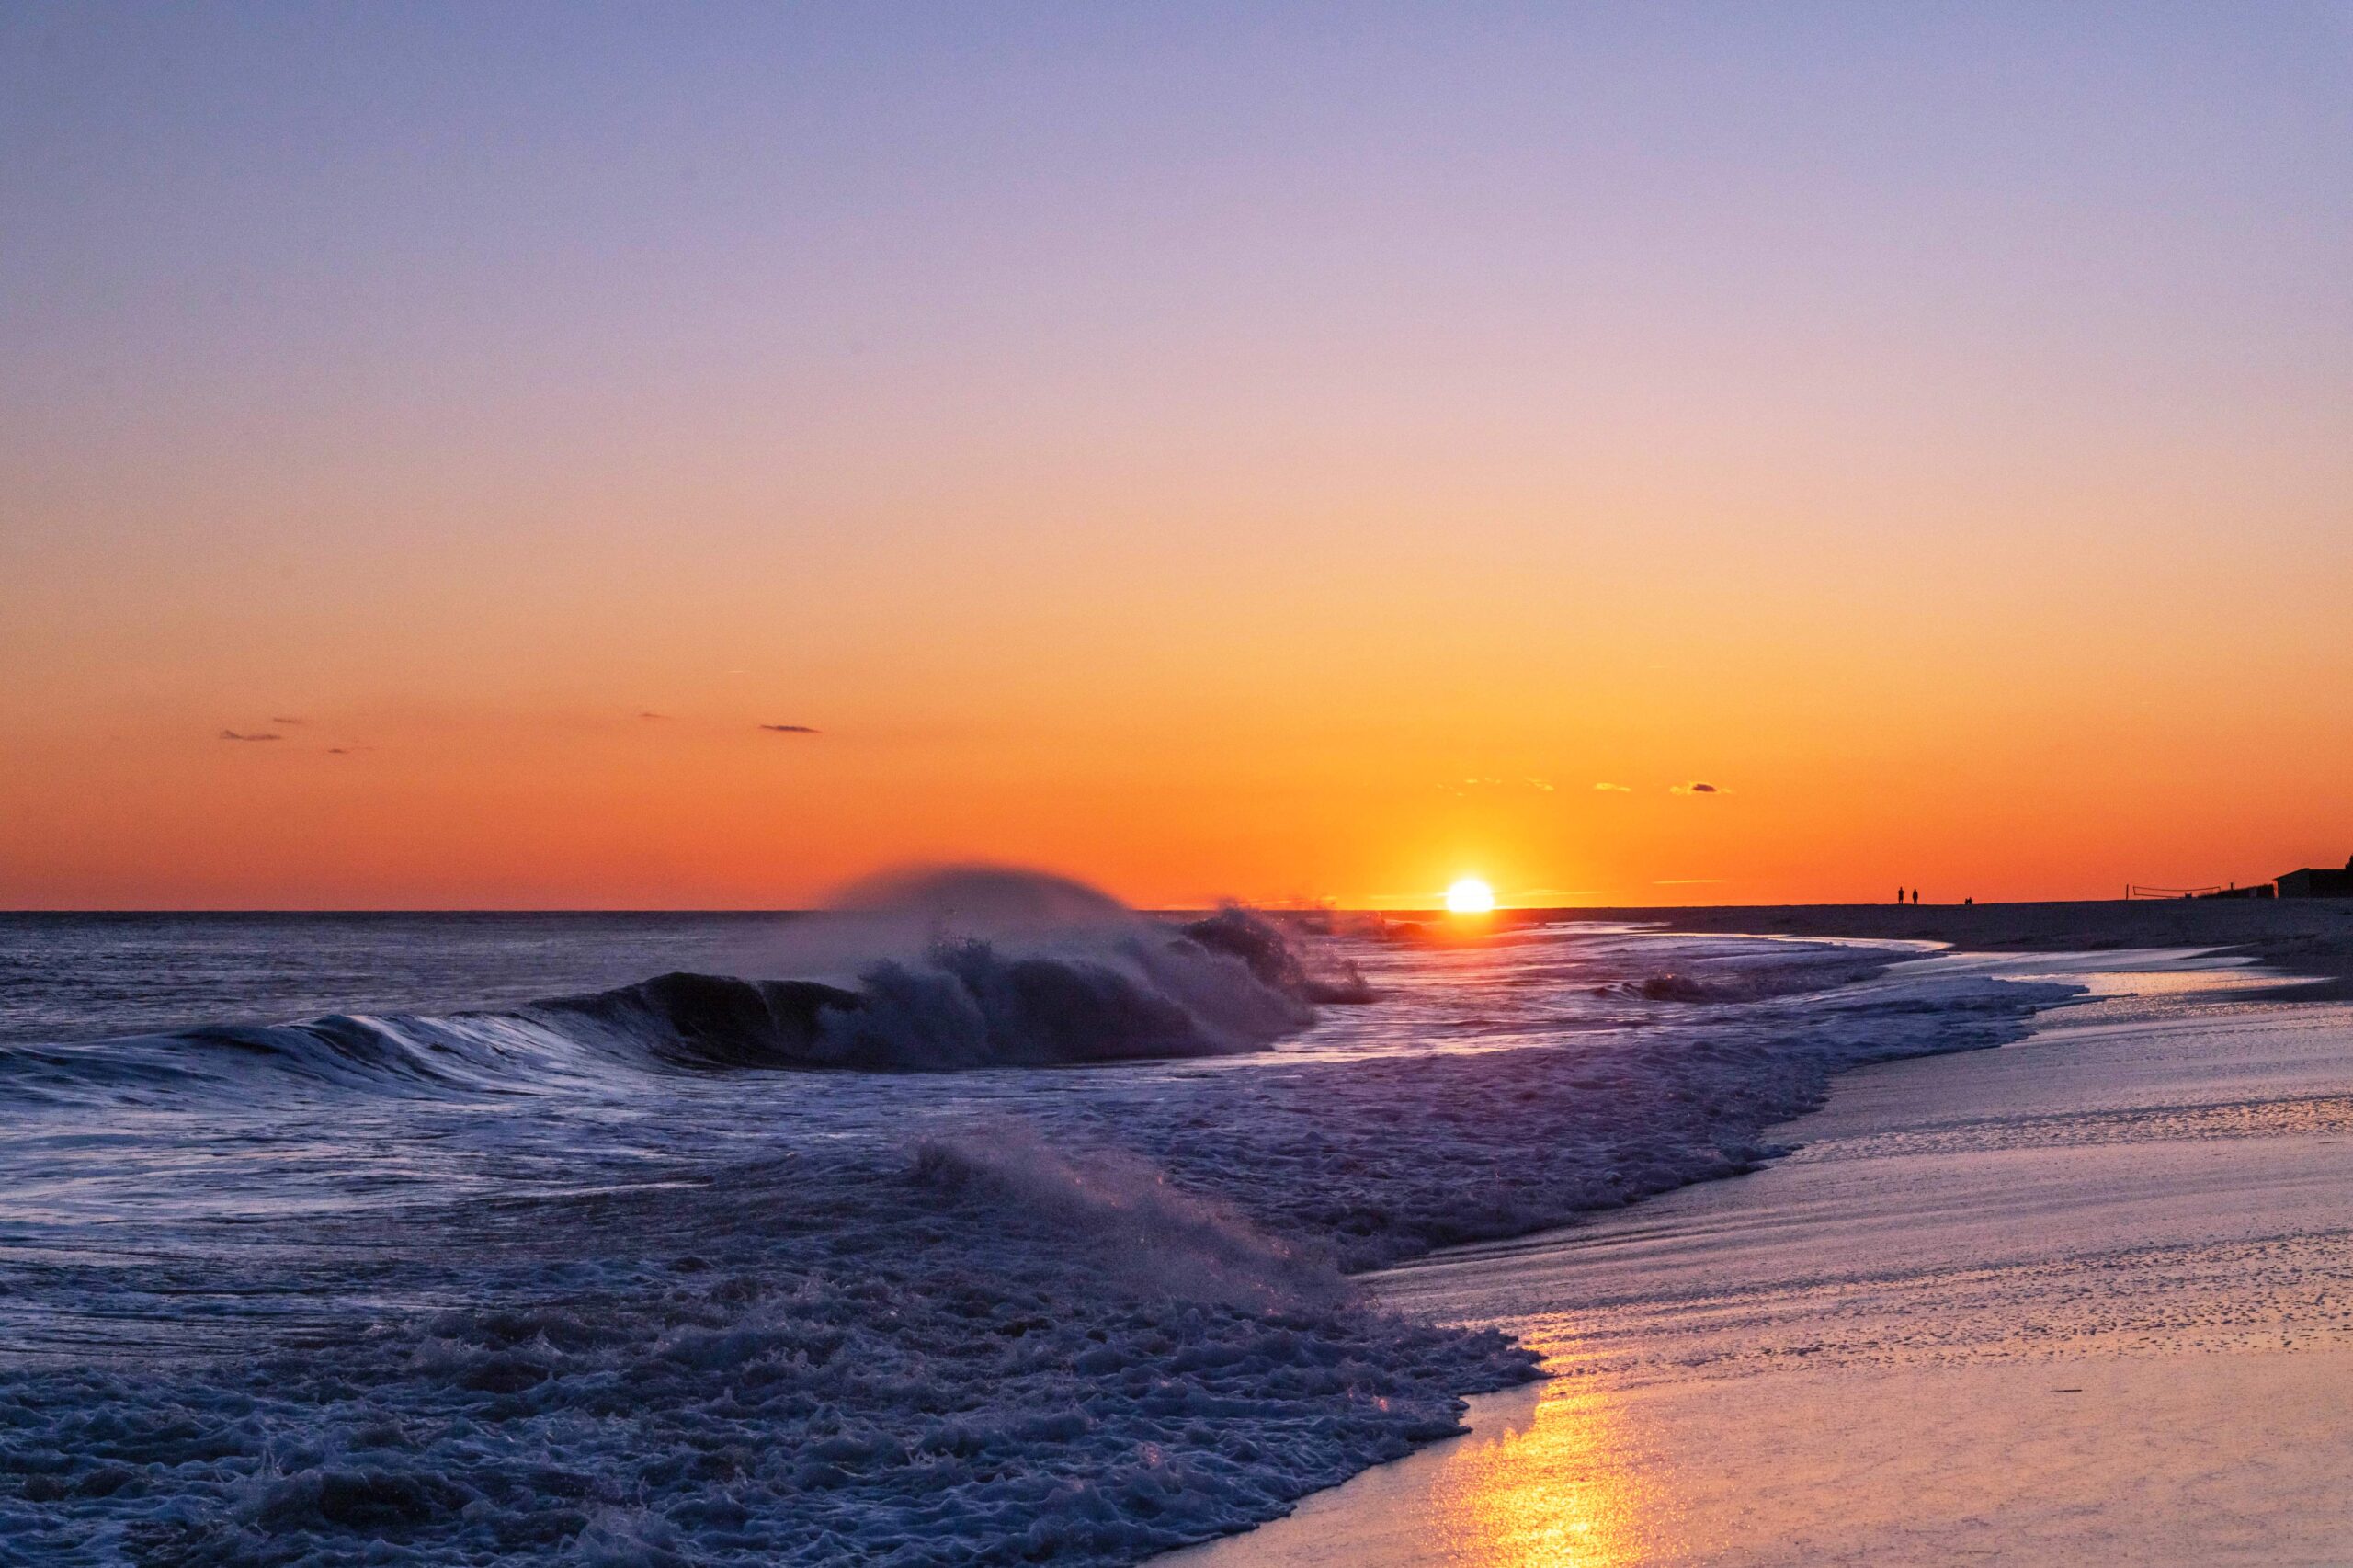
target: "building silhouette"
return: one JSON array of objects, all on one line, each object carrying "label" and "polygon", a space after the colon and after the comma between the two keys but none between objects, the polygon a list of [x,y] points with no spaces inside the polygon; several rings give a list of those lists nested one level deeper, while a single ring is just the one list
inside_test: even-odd
[{"label": "building silhouette", "polygon": [[2285,873],[2275,879],[2279,898],[2353,898],[2353,858],[2349,858],[2344,869],[2307,868]]}]

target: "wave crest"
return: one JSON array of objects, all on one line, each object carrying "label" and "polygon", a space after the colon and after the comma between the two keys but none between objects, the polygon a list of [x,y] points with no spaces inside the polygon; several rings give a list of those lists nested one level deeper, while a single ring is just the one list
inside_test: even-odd
[{"label": "wave crest", "polygon": [[1313,978],[1270,921],[1231,910],[1181,928],[1139,923],[1083,941],[1064,937],[1040,951],[977,937],[939,939],[917,959],[884,959],[863,969],[850,987],[812,981],[755,982],[717,976],[670,974],[612,992],[542,1005],[541,1015],[579,1014],[636,1036],[663,1062],[705,1068],[770,1066],[895,1071],[943,1071],[995,1066],[1037,1066],[1234,1053],[1262,1049],[1313,1022],[1317,1001],[1358,999],[1362,988]]},{"label": "wave crest", "polygon": [[16,1093],[44,1099],[184,1093],[244,1095],[256,1071],[318,1086],[419,1096],[531,1090],[627,1069],[713,1071],[784,1068],[926,1072],[1222,1055],[1262,1050],[1313,1023],[1319,1004],[1367,1001],[1371,994],[1351,965],[1312,949],[1313,936],[1235,905],[1185,924],[1147,918],[1074,881],[1000,869],[966,867],[877,878],[845,893],[834,911],[787,926],[768,961],[793,977],[767,980],[676,971],[602,992],[546,999],[517,1008],[433,1017],[334,1015],[283,1025],[227,1024],[108,1042],[0,1050],[0,1081]]}]

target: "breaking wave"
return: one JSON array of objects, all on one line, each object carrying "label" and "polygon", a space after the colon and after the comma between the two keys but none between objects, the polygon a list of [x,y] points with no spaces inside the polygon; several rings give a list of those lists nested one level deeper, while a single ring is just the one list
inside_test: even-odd
[{"label": "breaking wave", "polygon": [[644,1042],[655,1059],[683,1066],[847,1068],[874,1071],[934,1071],[1228,1054],[1262,1049],[1313,1022],[1316,1001],[1340,999],[1336,988],[1310,980],[1283,934],[1262,917],[1233,908],[1173,929],[1137,922],[1080,940],[1066,937],[1029,950],[979,937],[941,937],[916,960],[886,959],[864,969],[848,987],[815,981],[754,982],[712,976],[671,973],[617,991],[547,1003],[536,1011],[542,1019],[579,1018]]},{"label": "breaking wave", "polygon": [[[1821,1102],[1832,1074],[1869,1061],[2002,1044],[2064,989],[1950,974],[1824,945],[1534,929],[1483,943],[1415,944],[1333,937],[1237,907],[1189,921],[1145,918],[1074,882],[970,867],[867,882],[753,952],[679,956],[774,979],[680,971],[494,1010],[328,1017],[0,1051],[0,1102],[17,1115],[0,1154],[0,1540],[29,1562],[221,1568],[349,1562],[695,1565],[705,1568],[1035,1562],[1108,1568],[1274,1517],[1304,1494],[1458,1428],[1461,1395],[1534,1376],[1534,1357],[1494,1332],[1417,1323],[1368,1305],[1347,1276],[1449,1244],[1522,1234],[1774,1157],[1769,1128]],[[1334,1004],[1360,1001],[1288,1050],[1211,1069],[1199,1058],[1266,1051]],[[629,965],[536,979],[506,996],[597,985]],[[1152,1061],[1124,1071],[978,1074],[959,1069]]]},{"label": "breaking wave", "polygon": [[1313,949],[1313,937],[1238,905],[1183,923],[1145,918],[1078,882],[1007,869],[963,868],[881,879],[850,889],[835,908],[778,943],[774,961],[812,972],[768,980],[676,971],[594,994],[551,998],[516,1009],[436,1017],[335,1015],[284,1025],[225,1025],[96,1044],[0,1048],[0,1082],[26,1093],[239,1086],[258,1067],[318,1085],[411,1093],[520,1092],[624,1068],[710,1071],[782,1069],[934,1072],[1224,1055],[1263,1050],[1314,1021],[1318,1005],[1366,1002],[1372,993],[1352,964]]}]

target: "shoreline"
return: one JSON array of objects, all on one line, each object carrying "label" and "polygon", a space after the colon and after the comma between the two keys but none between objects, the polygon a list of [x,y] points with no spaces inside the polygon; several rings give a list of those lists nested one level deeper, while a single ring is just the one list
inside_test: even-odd
[{"label": "shoreline", "polygon": [[[2338,985],[2282,979],[2199,999],[2197,988],[2045,1007],[2027,1039],[1999,1050],[1876,1064],[1839,1075],[1824,1108],[1782,1127],[1804,1145],[1741,1183],[1702,1183],[1554,1233],[1445,1252],[1382,1272],[1380,1298],[1440,1320],[1497,1326],[1544,1353],[1549,1380],[1472,1401],[1468,1433],[1313,1495],[1284,1519],[1159,1559],[1170,1568],[1302,1568],[1340,1562],[1411,1568],[1485,1562],[1945,1561],[1998,1542],[2004,1560],[2076,1562],[2087,1555],[2232,1556],[2242,1542],[2201,1536],[2208,1517],[2262,1517],[2260,1560],[2353,1547],[2326,1514],[2328,1468],[2353,1459],[2353,1430],[2334,1415],[2353,1391],[2353,1326],[2320,1302],[2346,1285],[2302,1238],[2269,1235],[2276,1205],[2343,1237],[2353,1233],[2334,1145],[2353,1142],[2353,1008],[2327,1006]],[[2319,1040],[2258,1096],[2211,1095],[2196,1080],[2220,1072],[2210,1013],[2244,1040]],[[1860,1448],[1809,1442],[1806,1422],[1776,1413],[1782,1434],[1766,1444],[1815,1467],[1774,1515],[1775,1476],[1717,1427],[1745,1428],[1758,1403],[1863,1437]],[[2013,930],[2009,954],[2116,951],[2115,927],[1992,908]],[[2135,1327],[2126,1297],[2070,1319],[2070,1291],[2102,1290],[2138,1267],[2137,1288],[2164,1309]],[[2267,923],[2273,950],[2324,957],[2335,914]],[[1910,1489],[1825,1483],[1824,1474],[1872,1449]],[[1950,940],[1908,907],[1870,929],[1785,933]],[[2143,1431],[2221,1433],[2219,1452],[2147,1451]],[[2032,1472],[2067,1476],[2046,1508],[2006,1478]],[[2064,1331],[2038,1343],[2005,1319],[2049,1309]],[[1972,1124],[1971,1095],[1995,1081],[2014,1099]],[[1705,921],[1719,930],[1760,930],[1756,910],[1728,910]],[[1910,1429],[1905,1410],[1958,1413],[1932,1432]],[[2165,1244],[2138,1261],[2119,1258],[2117,1236]],[[1870,1194],[1900,1176],[1926,1210]],[[2133,1060],[2154,1040],[2178,1058],[2155,1070]],[[2063,1238],[2039,1259],[2021,1237],[2043,1229]],[[2177,972],[2232,974],[2211,957],[2167,966]],[[1823,1257],[1844,1258],[1829,1286],[1805,1278]],[[1990,1461],[2042,1448],[2041,1469]],[[2266,1491],[2259,1471],[2317,1488]],[[2082,1401],[2064,1418],[2054,1427],[2052,1401]],[[1948,1473],[1899,1456],[1936,1452]],[[1614,1449],[1595,1431],[1636,1432]],[[1915,1506],[1943,1523],[1914,1528]]]},{"label": "shoreline", "polygon": [[[42,1478],[0,1512],[60,1551],[170,1496],[255,1536],[343,1539],[354,1527],[323,1507],[335,1452],[364,1451],[389,1474],[462,1476],[418,1503],[416,1535],[512,1541],[563,1526],[574,1494],[478,1460],[477,1421],[680,1519],[722,1491],[771,1551],[824,1527],[893,1542],[983,1538],[1047,1476],[1079,1477],[1086,1506],[1039,1510],[1029,1537],[1113,1562],[1244,1525],[1459,1428],[1463,1392],[1527,1377],[1523,1301],[1381,1314],[1331,1285],[1321,1249],[1302,1275],[1267,1234],[1328,1236],[1332,1263],[1369,1265],[1486,1241],[1388,1278],[1391,1294],[1484,1260],[1524,1260],[1597,1212],[1654,1226],[1684,1184],[1799,1162],[1768,1132],[1828,1103],[1834,1076],[1915,1053],[1990,1056],[2030,1029],[2076,958],[1847,953],[1836,943],[1558,928],[1491,944],[1405,945],[1362,958],[1399,980],[1391,1009],[1330,1015],[1336,1040],[1253,1073],[1169,1066],[1131,1075],[646,1077],[630,1056],[594,1052],[613,1072],[573,1075],[563,1037],[540,1058],[499,1057],[548,1094],[483,1119],[478,1094],[409,1093],[402,1058],[346,1057],[333,1017],[265,1059],[231,1036],[142,1067],[122,1052],[19,1053],[72,1092],[18,1150],[18,1317],[90,1345],[138,1342],[148,1348],[104,1374],[28,1365],[8,1391],[52,1411],[200,1412],[208,1453],[183,1466],[163,1438],[121,1455],[160,1464],[156,1493],[116,1494],[84,1482],[103,1461],[37,1424],[11,1439]],[[253,1235],[282,1243],[262,1259],[191,1248],[190,1197],[233,1207],[275,1192],[236,1164],[218,1188],[186,1189],[187,1150],[238,1149],[241,1163],[320,1143],[412,1150],[400,1163],[358,1155],[304,1176],[304,1197],[358,1199]],[[649,1448],[580,1421],[619,1381],[670,1433],[762,1429],[770,1458],[725,1478],[647,1468]],[[579,1187],[582,1157],[609,1159],[609,1140],[578,1131],[618,1090],[632,1107],[626,1159],[715,1178]],[[88,1156],[75,1141],[93,1110],[152,1097],[162,1083],[199,1114]],[[78,1267],[83,1238],[119,1248],[124,1217],[148,1224],[171,1274]],[[244,1524],[239,1501],[288,1440],[321,1456],[273,1483],[272,1521]],[[932,1414],[949,1402],[985,1437],[986,1466],[934,1451]],[[300,1319],[300,1353],[248,1365],[224,1337]],[[393,1202],[389,1177],[449,1193],[428,1240]],[[852,1410],[859,1437],[831,1472],[806,1471],[805,1446],[835,1438],[833,1409]],[[460,978],[506,955],[511,938],[467,938],[442,967]],[[536,1302],[560,1303],[559,1338],[530,1336]],[[991,1130],[1002,1106],[1038,1127],[1035,1142]],[[221,1353],[202,1367],[161,1351],[197,1337]],[[386,1313],[395,1290],[449,1311]],[[1119,1149],[1092,1153],[1097,1119],[1119,1128]],[[1015,1332],[973,1333],[973,1301]],[[947,1492],[946,1513],[922,1517],[905,1500]],[[22,1249],[54,1239],[68,1275]],[[1039,1428],[1034,1413],[1068,1406],[1084,1418]],[[187,1312],[191,1278],[223,1304]],[[1498,1332],[1432,1329],[1484,1316]]]},{"label": "shoreline", "polygon": [[1711,905],[1667,908],[1564,909],[1515,914],[1563,922],[1646,922],[1677,934],[1764,933],[1790,937],[1936,941],[1974,953],[2056,952],[2098,953],[2121,949],[2201,948],[2250,957],[2290,976],[2308,976],[2325,985],[2281,992],[2281,1000],[2353,1000],[2353,899],[2191,900],[2183,899],[1958,904]]}]

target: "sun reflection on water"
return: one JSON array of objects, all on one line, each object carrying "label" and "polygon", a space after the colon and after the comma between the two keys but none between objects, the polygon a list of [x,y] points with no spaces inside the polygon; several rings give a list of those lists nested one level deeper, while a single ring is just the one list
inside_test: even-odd
[{"label": "sun reflection on water", "polygon": [[1446,1561],[1500,1568],[1607,1568],[1650,1560],[1662,1532],[1664,1501],[1643,1467],[1633,1463],[1613,1391],[1595,1383],[1581,1388],[1555,1383],[1491,1441],[1466,1445],[1442,1471],[1431,1496],[1431,1523],[1446,1539]]},{"label": "sun reflection on water", "polygon": [[1243,1534],[1155,1560],[1154,1568],[1328,1568],[1339,1564],[1382,1564],[1389,1568],[1607,1568],[1693,1561],[1700,1543],[1685,1538],[1694,1519],[1676,1471],[1647,1403],[1648,1389],[1573,1376],[1473,1400],[1466,1436],[1362,1473],[1342,1486],[1307,1498],[1294,1514]]}]

